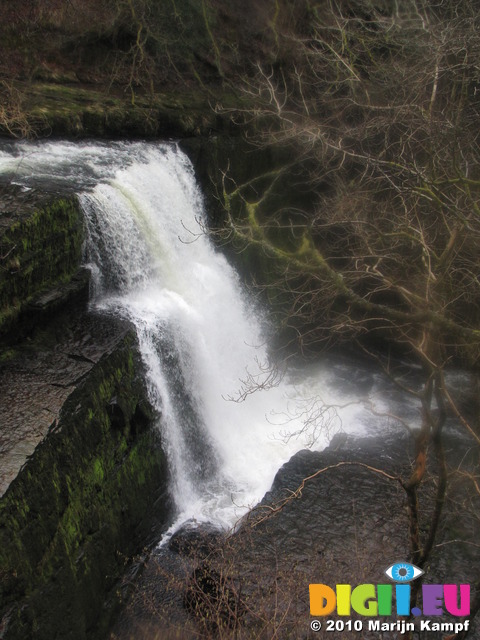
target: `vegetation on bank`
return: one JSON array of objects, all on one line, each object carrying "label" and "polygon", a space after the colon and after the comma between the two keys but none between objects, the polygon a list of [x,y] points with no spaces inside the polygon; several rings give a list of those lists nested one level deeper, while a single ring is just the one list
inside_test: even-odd
[{"label": "vegetation on bank", "polygon": [[[295,331],[297,345],[306,350],[340,342],[354,343],[375,360],[397,385],[417,400],[421,418],[420,429],[399,417],[389,416],[413,435],[416,455],[410,475],[401,480],[409,511],[410,560],[420,567],[426,567],[434,546],[447,494],[448,472],[442,433],[450,414],[478,447],[480,439],[478,392],[473,391],[467,408],[460,407],[445,376],[451,362],[468,367],[477,378],[480,364],[480,294],[478,246],[480,241],[480,149],[477,132],[480,104],[477,97],[480,42],[475,3],[442,1],[434,5],[415,0],[403,3],[357,2],[312,3],[310,29],[304,34],[285,32],[280,35],[291,47],[290,61],[279,68],[259,62],[254,77],[245,78],[243,90],[252,99],[253,107],[235,115],[258,122],[256,144],[288,146],[292,155],[283,173],[291,173],[295,164],[311,167],[304,179],[317,203],[304,209],[266,208],[270,192],[278,192],[282,171],[271,172],[239,185],[225,176],[223,194],[229,225],[225,235],[241,248],[256,246],[277,269],[262,284],[289,305],[283,320]],[[389,352],[405,355],[422,369],[422,382],[413,388]],[[436,490],[431,515],[421,501],[427,472],[435,474]],[[243,201],[244,216],[241,220],[231,211],[233,201]],[[418,583],[412,595],[412,603],[417,602]],[[251,192],[267,180],[254,196]]]},{"label": "vegetation on bank", "polygon": [[[480,242],[480,149],[477,130],[480,113],[478,71],[480,47],[478,13],[474,3],[442,1],[433,5],[414,0],[405,3],[337,2],[310,4],[311,18],[309,32],[280,34],[291,47],[290,61],[279,68],[259,62],[255,76],[245,78],[243,88],[254,106],[235,115],[258,123],[255,140],[258,145],[283,145],[292,152],[284,168],[239,184],[225,175],[223,195],[229,226],[224,235],[241,249],[254,246],[276,267],[263,280],[264,287],[288,305],[283,321],[294,330],[296,343],[303,351],[340,343],[353,343],[375,360],[400,388],[416,399],[421,417],[420,428],[397,416],[389,417],[412,434],[416,454],[410,475],[401,480],[409,512],[410,560],[419,567],[426,567],[434,547],[447,494],[448,470],[442,434],[449,415],[478,448],[480,441],[478,390],[473,386],[469,402],[461,408],[445,376],[451,363],[467,367],[478,381],[480,362],[480,294],[478,246]],[[295,164],[311,169],[302,179],[317,202],[308,208],[267,207],[271,192],[278,192],[285,174],[291,173]],[[412,386],[390,353],[405,355],[422,370],[421,384]],[[434,473],[437,493],[428,506],[422,503],[426,473]],[[244,217],[239,219],[232,210],[232,201],[243,202]],[[419,582],[413,590],[412,604],[418,600]],[[478,596],[472,606],[474,615],[479,606]],[[469,476],[478,490],[475,476]]]},{"label": "vegetation on bank", "polygon": [[231,102],[237,74],[249,73],[252,58],[258,57],[273,62],[276,56],[274,25],[295,11],[283,0],[270,7],[252,0],[226,7],[220,0],[170,0],[160,3],[149,0],[109,0],[100,4],[91,0],[53,1],[41,0],[31,3],[15,0],[0,7],[0,34],[2,41],[3,56],[0,60],[0,131],[12,136],[47,135],[51,132],[69,135],[134,135],[184,136],[215,130],[224,120],[216,116],[212,109],[221,97],[232,105],[238,103],[238,96]]}]

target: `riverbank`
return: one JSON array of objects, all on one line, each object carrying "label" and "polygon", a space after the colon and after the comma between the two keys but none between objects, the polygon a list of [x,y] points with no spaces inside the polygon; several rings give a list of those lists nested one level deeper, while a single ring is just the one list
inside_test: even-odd
[{"label": "riverbank", "polygon": [[[390,583],[384,571],[395,562],[408,559],[408,521],[405,492],[396,478],[408,473],[413,453],[408,437],[388,437],[382,441],[377,438],[334,438],[330,446],[322,452],[301,451],[279,470],[270,492],[239,524],[237,531],[231,536],[200,526],[187,526],[148,558],[137,559],[137,578],[127,577],[124,583],[125,608],[114,626],[109,640],[133,640],[140,637],[150,640],[213,637],[217,628],[222,638],[359,638],[359,633],[347,629],[329,634],[323,619],[320,633],[310,629],[309,583],[338,584]],[[445,515],[428,568],[428,582],[451,582],[475,585],[480,557],[477,543],[479,498],[467,476],[477,467],[468,439],[460,439],[452,434],[446,440],[451,481],[445,504]],[[422,500],[423,516],[427,522],[434,502],[435,478],[429,475]],[[380,637],[373,627],[367,626],[367,618],[352,617],[363,622],[362,638],[374,640]],[[398,625],[391,625],[391,630],[381,633],[386,640],[398,638]],[[432,640],[438,640],[444,636],[434,631],[427,636]],[[327,618],[334,621],[338,618],[333,614]],[[479,630],[474,626],[471,637]],[[394,616],[380,621],[396,620]],[[418,619],[413,626],[420,628]]]}]

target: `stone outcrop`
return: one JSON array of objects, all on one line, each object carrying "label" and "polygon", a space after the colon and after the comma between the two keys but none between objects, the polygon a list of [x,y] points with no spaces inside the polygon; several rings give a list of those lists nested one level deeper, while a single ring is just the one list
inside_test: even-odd
[{"label": "stone outcrop", "polygon": [[152,422],[153,417],[145,393],[133,336],[127,332],[111,352],[100,360],[62,406],[59,419],[51,425],[47,435],[10,485],[0,503],[0,539],[1,615],[5,638],[89,638],[97,623],[105,596],[123,569],[125,556],[135,551],[138,544],[138,526],[151,516],[160,521],[166,517],[168,499],[162,495],[166,486],[166,464]]},{"label": "stone outcrop", "polygon": [[148,542],[153,520],[158,527],[168,518],[167,469],[156,426],[161,417],[154,414],[148,401],[136,339],[128,325],[87,311],[88,273],[80,268],[83,225],[76,199],[35,194],[31,200],[12,193],[3,200],[1,246],[0,298],[1,302],[0,419],[0,636],[6,640],[45,639],[71,640],[104,637],[112,610],[102,610],[106,597],[124,570],[126,558]]},{"label": "stone outcrop", "polygon": [[[170,544],[153,553],[129,598],[128,605],[117,621],[111,637],[116,640],[153,639],[159,628],[168,637],[187,639],[205,631],[207,638],[213,624],[222,625],[222,638],[248,639],[253,637],[310,638],[309,583],[335,584],[389,584],[385,571],[389,565],[409,558],[408,517],[404,490],[395,478],[409,473],[412,444],[407,436],[391,434],[383,440],[375,438],[335,437],[323,452],[299,451],[278,471],[271,489],[260,503],[242,521],[233,535],[222,537],[200,525],[195,537],[190,527],[179,531]],[[470,583],[474,592],[478,562],[478,520],[475,514],[480,499],[465,475],[455,473],[457,467],[474,468],[476,462],[468,440],[457,435],[445,439],[452,475],[445,506],[445,518],[437,536],[437,544],[426,567],[428,583]],[[428,478],[420,499],[422,523],[428,524],[434,501],[435,483],[433,476]],[[324,635],[354,640],[360,634],[347,628],[341,632]],[[376,640],[378,633],[367,628],[367,617],[363,621],[362,639]],[[399,634],[395,631],[383,633],[382,638],[394,640]],[[397,620],[395,614],[382,620]],[[440,635],[432,634],[432,638],[440,640]]]},{"label": "stone outcrop", "polygon": [[84,305],[88,295],[88,276],[80,268],[84,235],[83,223],[76,198],[72,196],[59,198],[52,195],[27,192],[22,192],[13,187],[8,187],[1,192],[0,221],[0,340],[5,344],[15,342],[26,335],[43,320],[49,320],[55,312],[67,304],[71,307],[78,300]]}]

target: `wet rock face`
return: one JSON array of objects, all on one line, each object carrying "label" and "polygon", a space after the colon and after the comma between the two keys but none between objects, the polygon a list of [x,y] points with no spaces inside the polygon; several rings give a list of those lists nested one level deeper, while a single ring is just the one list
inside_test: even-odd
[{"label": "wet rock face", "polygon": [[[169,501],[166,492],[167,474],[165,461],[154,425],[155,418],[148,402],[134,336],[123,329],[123,338],[116,332],[116,345],[94,365],[87,355],[71,359],[76,368],[45,372],[45,379],[62,378],[70,395],[62,407],[59,418],[50,429],[47,436],[12,482],[0,502],[0,619],[4,628],[2,637],[8,640],[31,638],[43,639],[68,638],[81,640],[94,637],[104,597],[123,570],[125,556],[135,551],[140,539],[148,534],[151,517],[160,522],[167,518]],[[69,372],[78,374],[87,364],[90,370],[82,382],[69,380]],[[86,340],[84,354],[94,355]],[[77,383],[75,390],[68,389],[69,382]]]},{"label": "wet rock face", "polygon": [[[181,540],[190,540],[187,554],[181,555],[164,548],[152,555],[135,586],[135,594],[144,594],[141,599],[134,595],[118,620],[111,637],[117,640],[171,638],[191,638],[197,634],[234,640],[312,638],[378,639],[378,632],[368,630],[365,620],[362,634],[352,631],[315,633],[310,631],[309,584],[331,585],[390,584],[384,572],[393,562],[409,559],[409,524],[404,490],[396,480],[387,478],[377,471],[408,477],[412,455],[412,441],[400,435],[387,440],[346,438],[336,440],[323,452],[300,451],[278,471],[271,490],[257,507],[245,517],[234,535],[216,538],[205,554],[202,530],[178,532],[179,540],[172,538],[171,545],[176,549]],[[455,433],[444,438],[452,475],[444,510],[444,517],[426,570],[428,583],[475,583],[480,557],[476,540],[479,530],[478,512],[480,499],[464,477],[454,475],[454,470],[476,464],[474,457],[467,461],[470,444]],[[422,536],[430,520],[434,503],[435,481],[433,473],[426,479],[420,495]],[[383,632],[382,639],[391,640],[401,637],[397,630]],[[440,640],[443,634],[431,632],[431,640]],[[195,554],[195,536],[200,540]],[[467,499],[470,509],[461,508]],[[430,469],[434,472],[435,466],[432,459]]]},{"label": "wet rock face", "polygon": [[197,558],[204,557],[215,551],[215,549],[222,541],[224,534],[211,524],[205,523],[200,524],[192,521],[188,521],[179,529],[173,534],[169,541],[168,546],[169,550],[184,556]]},{"label": "wet rock face", "polygon": [[403,490],[397,482],[386,479],[367,467],[386,469],[393,475],[401,472],[407,463],[405,442],[392,443],[389,447],[372,439],[352,440],[336,443],[323,452],[301,451],[279,470],[270,491],[261,502],[244,520],[239,530],[229,541],[229,553],[234,559],[237,585],[244,601],[257,603],[243,624],[258,627],[256,617],[262,615],[268,620],[267,626],[273,633],[277,617],[282,616],[277,632],[278,638],[307,637],[310,622],[309,605],[309,584],[321,583],[334,587],[338,584],[382,583],[386,581],[384,570],[395,559],[408,557],[408,524]]},{"label": "wet rock face", "polygon": [[[384,560],[377,551],[383,547],[385,554],[394,553],[401,557],[407,553],[405,534],[408,528],[404,506],[404,492],[399,483],[383,477],[374,470],[387,470],[391,476],[399,475],[408,469],[408,460],[405,453],[411,447],[408,441],[391,442],[390,446],[371,438],[362,439],[346,438],[334,438],[330,447],[322,452],[300,451],[278,471],[271,490],[249,515],[239,535],[254,528],[257,548],[268,547],[268,539],[273,536],[277,546],[303,562],[314,557],[327,563],[335,559],[339,551],[331,541],[341,541],[347,569],[353,559],[373,574],[377,559],[381,565],[378,577],[382,576]],[[362,549],[367,539],[370,543]]]},{"label": "wet rock face", "polygon": [[3,187],[0,192],[1,205],[0,212],[0,345],[10,344],[25,336],[42,321],[47,321],[66,303],[75,304],[78,299],[84,304],[88,295],[88,276],[79,272],[82,254],[82,245],[84,237],[83,222],[75,197],[58,197],[35,193],[29,197],[10,188]]},{"label": "wet rock face", "polygon": [[106,353],[111,353],[125,336],[128,329],[125,324],[104,316],[84,313],[77,315],[75,306],[68,306],[67,310],[52,320],[47,329],[37,332],[26,341],[5,352],[4,362],[0,364],[0,397],[5,400],[0,403],[0,496],[4,494],[10,484],[18,474],[22,466],[34,452],[35,448],[58,422],[63,405],[69,396]]},{"label": "wet rock face", "polygon": [[149,404],[137,342],[127,323],[87,311],[89,272],[81,268],[83,223],[76,198],[29,191],[24,192],[11,185],[0,191],[0,596],[0,635],[1,639],[76,640],[104,636],[111,611],[100,615],[105,597],[124,570],[125,557],[147,541],[153,520],[159,528],[168,518],[167,469],[156,426],[158,418]]},{"label": "wet rock face", "polygon": [[[384,572],[393,563],[410,559],[409,522],[405,492],[395,477],[409,478],[413,456],[412,438],[400,435],[396,438],[348,438],[341,442],[334,442],[324,452],[301,451],[279,470],[271,490],[254,510],[248,514],[237,533],[229,540],[227,557],[235,568],[232,574],[244,602],[256,602],[253,615],[241,625],[255,625],[260,611],[268,619],[271,631],[275,630],[275,618],[284,613],[281,628],[276,630],[278,638],[307,637],[311,618],[309,614],[309,584],[325,584],[335,588],[335,584],[390,584]],[[478,548],[471,545],[480,531],[478,517],[480,502],[472,484],[456,474],[457,469],[476,463],[466,459],[472,444],[456,432],[445,436],[445,447],[451,475],[441,525],[437,533],[436,543],[425,569],[428,583],[477,583],[476,568],[480,560]],[[435,463],[433,452],[429,459],[429,472],[419,492],[419,505],[421,536],[424,541],[432,516],[436,489]],[[364,618],[363,638],[377,638],[379,633],[368,631]],[[356,639],[358,633],[344,631],[339,637]],[[464,503],[467,495],[470,506],[468,510],[459,508],[460,503]],[[392,640],[397,637],[397,631],[381,636]],[[385,472],[394,479],[387,478],[380,472]],[[441,633],[431,636],[437,640]]]}]

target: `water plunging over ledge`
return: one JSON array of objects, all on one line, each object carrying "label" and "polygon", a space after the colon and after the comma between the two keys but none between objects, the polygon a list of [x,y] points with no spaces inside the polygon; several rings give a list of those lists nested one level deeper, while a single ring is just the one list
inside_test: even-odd
[{"label": "water plunging over ledge", "polygon": [[[191,518],[229,527],[250,507],[260,500],[268,489],[278,468],[300,449],[310,445],[321,450],[341,427],[359,433],[375,429],[375,420],[361,405],[362,390],[350,384],[354,372],[338,363],[333,366],[325,364],[289,373],[275,386],[245,396],[242,402],[233,401],[242,389],[242,381],[251,376],[260,382],[267,376],[268,352],[261,329],[262,321],[242,287],[237,274],[205,233],[204,205],[188,158],[173,144],[133,143],[78,143],[52,142],[8,145],[0,149],[0,172],[25,189],[36,186],[78,192],[87,227],[86,260],[92,271],[94,287],[91,307],[126,318],[135,326],[147,372],[150,398],[160,415],[159,427],[171,470],[172,493],[177,509],[177,524]],[[323,402],[339,405],[336,410],[325,408]],[[376,407],[380,409],[385,399],[375,397]],[[316,413],[321,422],[310,422]],[[378,390],[372,377],[373,393]]]}]

